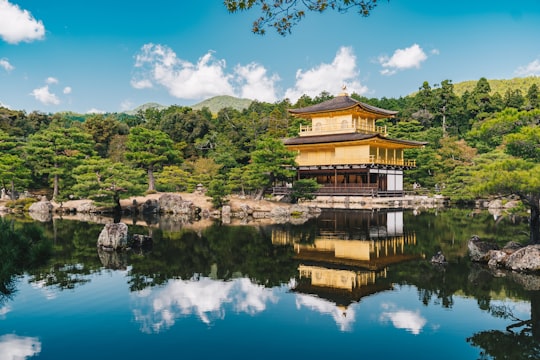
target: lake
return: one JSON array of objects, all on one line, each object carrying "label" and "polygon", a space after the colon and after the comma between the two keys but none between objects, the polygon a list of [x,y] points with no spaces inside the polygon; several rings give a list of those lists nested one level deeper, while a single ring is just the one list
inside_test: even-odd
[{"label": "lake", "polygon": [[[0,249],[2,259],[0,298],[0,359],[276,359],[540,359],[540,293],[534,285],[540,283],[538,277],[501,272],[493,272],[468,260],[467,241],[473,235],[502,242],[528,240],[526,220],[515,217],[497,217],[485,211],[470,209],[438,209],[430,210],[323,211],[320,217],[301,225],[223,225],[216,223],[206,227],[183,220],[162,218],[147,219],[148,226],[128,224],[129,232],[153,236],[152,246],[123,253],[97,251],[96,241],[104,225],[89,222],[57,219],[42,223],[23,218],[5,218],[13,231],[38,240],[24,246],[3,238]],[[441,250],[449,262],[444,266],[431,265],[429,259]]]}]

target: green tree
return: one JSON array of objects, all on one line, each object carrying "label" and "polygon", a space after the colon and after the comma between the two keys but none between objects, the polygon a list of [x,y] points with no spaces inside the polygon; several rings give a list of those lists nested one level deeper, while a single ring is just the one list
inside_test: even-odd
[{"label": "green tree", "polygon": [[538,85],[536,84],[532,84],[529,88],[526,97],[527,105],[526,103],[526,108],[527,110],[536,109],[539,107],[540,100],[539,96],[539,92]]},{"label": "green tree", "polygon": [[162,131],[147,129],[143,127],[136,127],[131,129],[126,146],[125,158],[137,166],[142,168],[147,171],[148,187],[149,191],[155,191],[155,180],[154,171],[159,170],[162,166],[171,164],[180,159],[180,152],[174,147],[174,143],[168,135]]},{"label": "green tree", "polygon": [[292,187],[292,191],[290,195],[292,203],[296,203],[300,200],[311,200],[315,199],[317,190],[321,187],[320,186],[315,179],[298,179],[293,183]]},{"label": "green tree", "polygon": [[290,34],[293,26],[306,16],[306,11],[318,12],[321,13],[327,10],[335,10],[342,13],[354,8],[361,16],[368,17],[377,4],[377,0],[274,0],[225,0],[224,3],[227,9],[231,14],[240,11],[246,11],[258,7],[262,15],[253,23],[252,30],[254,33],[262,35],[266,33],[265,27],[272,27],[281,35]]},{"label": "green tree", "polygon": [[168,191],[177,192],[184,191],[188,189],[188,181],[191,177],[190,173],[176,165],[170,165],[168,166],[164,166],[161,172],[156,175],[156,181],[157,189],[161,191]]},{"label": "green tree", "polygon": [[73,173],[77,183],[71,189],[74,195],[80,197],[94,200],[98,206],[113,206],[115,213],[119,214],[121,210],[120,199],[140,195],[144,192],[144,172],[121,163],[114,163],[108,159],[103,159],[98,157],[94,157],[89,159],[84,160],[80,165],[73,169]]},{"label": "green tree", "polygon": [[15,192],[17,188],[23,188],[27,187],[31,179],[31,170],[25,165],[25,161],[22,155],[22,142],[18,141],[15,137],[9,135],[0,129],[0,184],[2,188],[10,190],[12,200],[15,199]]},{"label": "green tree", "polygon": [[95,143],[95,149],[98,155],[102,157],[106,157],[108,153],[110,144],[115,135],[128,133],[128,129],[126,124],[121,123],[112,116],[105,116],[101,114],[89,116],[82,124],[82,128],[91,135]]},{"label": "green tree", "polygon": [[252,163],[248,165],[253,169],[252,174],[261,186],[258,198],[261,198],[267,188],[275,184],[276,181],[285,181],[290,179],[295,173],[292,167],[296,166],[295,160],[296,156],[295,152],[287,150],[284,144],[280,140],[266,137],[259,140],[256,144],[256,148],[251,154]]},{"label": "green tree", "polygon": [[52,183],[53,189],[53,198],[59,197],[60,182],[62,181],[67,187],[71,178],[71,171],[75,167],[85,158],[93,155],[94,143],[90,135],[83,132],[82,129],[75,127],[68,128],[52,126],[32,135],[24,147],[28,162],[35,173],[43,175]]},{"label": "green tree", "polygon": [[502,160],[489,163],[482,167],[474,174],[477,182],[477,184],[472,187],[476,194],[481,195],[490,194],[500,196],[506,196],[517,195],[524,204],[530,208],[530,242],[534,244],[540,243],[540,164],[535,162],[513,157],[509,155],[505,156],[501,155]]}]

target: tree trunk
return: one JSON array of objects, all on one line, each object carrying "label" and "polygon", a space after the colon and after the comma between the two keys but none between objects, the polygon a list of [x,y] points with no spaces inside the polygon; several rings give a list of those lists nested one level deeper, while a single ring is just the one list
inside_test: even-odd
[{"label": "tree trunk", "polygon": [[154,191],[155,189],[155,179],[152,166],[151,168],[150,166],[148,169],[148,190],[150,191]]},{"label": "tree trunk", "polygon": [[538,202],[534,203],[531,203],[530,208],[530,242],[533,244],[540,244],[540,208]]},{"label": "tree trunk", "polygon": [[118,193],[115,193],[113,197],[115,204],[113,211],[113,222],[115,223],[119,223],[121,220],[122,210],[120,202],[120,197]]},{"label": "tree trunk", "polygon": [[10,196],[11,200],[16,200],[15,195],[15,189],[14,182],[15,181],[11,180],[11,192]]},{"label": "tree trunk", "polygon": [[59,187],[58,183],[59,183],[58,179],[58,175],[55,174],[53,180],[53,194],[52,196],[54,200],[58,195],[59,191]]}]

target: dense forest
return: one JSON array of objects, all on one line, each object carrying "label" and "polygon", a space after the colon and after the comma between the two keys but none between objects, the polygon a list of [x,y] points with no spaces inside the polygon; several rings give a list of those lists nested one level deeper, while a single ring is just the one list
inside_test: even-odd
[{"label": "dense forest", "polygon": [[[92,114],[24,112],[0,107],[0,185],[9,194],[23,193],[44,194],[59,201],[75,198],[91,198],[100,203],[118,204],[120,198],[156,191],[193,191],[199,183],[206,187],[218,207],[230,193],[260,194],[275,182],[293,176],[282,164],[294,164],[294,156],[284,148],[281,139],[297,135],[301,120],[291,117],[286,110],[318,103],[333,97],[328,92],[315,97],[303,96],[294,104],[287,100],[271,104],[253,101],[243,110],[226,107],[213,114],[206,106],[198,110],[186,106],[148,107],[131,114],[122,113]],[[482,78],[457,93],[451,80],[445,80],[438,84],[423,83],[415,93],[401,98],[367,98],[352,93],[353,98],[378,107],[399,111],[398,118],[381,121],[379,125],[388,127],[389,137],[429,142],[425,148],[410,150],[406,157],[417,160],[417,168],[406,172],[406,190],[416,182],[426,191],[438,190],[455,201],[470,201],[485,195],[515,195],[526,205],[537,204],[540,191],[540,128],[540,103],[538,79],[533,77],[520,81],[520,87],[505,86],[494,92],[488,79]],[[529,85],[526,91],[521,90],[524,84]]]}]

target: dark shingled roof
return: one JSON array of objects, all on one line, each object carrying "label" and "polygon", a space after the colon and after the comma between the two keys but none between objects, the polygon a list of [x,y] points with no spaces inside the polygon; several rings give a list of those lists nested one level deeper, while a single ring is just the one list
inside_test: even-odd
[{"label": "dark shingled roof", "polygon": [[302,108],[287,110],[294,115],[298,115],[323,112],[344,110],[358,107],[366,111],[387,117],[392,117],[399,112],[384,109],[369,105],[351,98],[350,96],[341,95],[332,99],[310,106]]},{"label": "dark shingled roof", "polygon": [[339,142],[359,141],[368,139],[377,138],[393,143],[406,145],[411,146],[422,146],[427,144],[427,142],[422,142],[387,138],[379,134],[348,133],[344,134],[336,134],[313,136],[309,136],[290,138],[284,140],[284,145],[300,145],[315,144]]}]

